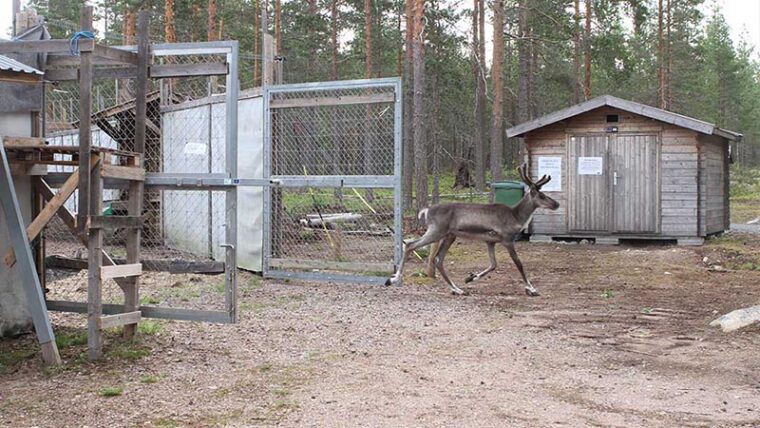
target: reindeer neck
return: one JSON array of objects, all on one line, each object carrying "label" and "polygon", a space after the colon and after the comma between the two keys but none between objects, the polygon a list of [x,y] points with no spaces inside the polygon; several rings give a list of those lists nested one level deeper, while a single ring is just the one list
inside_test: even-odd
[{"label": "reindeer neck", "polygon": [[515,218],[519,224],[521,224],[528,220],[536,209],[537,207],[532,197],[531,198],[529,193],[526,193],[520,201],[513,207],[513,211]]}]

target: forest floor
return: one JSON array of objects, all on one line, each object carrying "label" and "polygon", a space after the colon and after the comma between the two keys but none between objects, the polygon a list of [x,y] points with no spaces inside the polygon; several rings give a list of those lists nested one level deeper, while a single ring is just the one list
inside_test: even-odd
[{"label": "forest floor", "polygon": [[[700,247],[652,246],[601,246],[586,244],[518,244],[518,251],[541,297],[527,298],[505,251],[497,251],[499,268],[485,279],[465,286],[469,296],[452,296],[441,280],[421,277],[422,263],[412,261],[403,287],[388,287],[272,281],[241,273],[240,321],[236,326],[167,321],[143,321],[139,340],[124,343],[114,332],[108,335],[103,361],[87,363],[85,321],[82,315],[58,314],[52,315],[65,364],[60,368],[43,368],[33,336],[0,341],[0,426],[113,426],[474,426],[480,427],[603,426],[760,426],[760,325],[727,334],[708,326],[710,321],[734,309],[760,304],[760,241],[756,236],[731,234]],[[469,272],[484,269],[487,258],[483,244],[457,242],[446,261],[451,272],[460,282]],[[217,287],[218,277],[198,277],[187,282],[195,286]]]}]

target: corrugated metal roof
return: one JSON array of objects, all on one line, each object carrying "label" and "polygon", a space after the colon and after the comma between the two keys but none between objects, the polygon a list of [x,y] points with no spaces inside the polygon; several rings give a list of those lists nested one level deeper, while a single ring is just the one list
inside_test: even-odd
[{"label": "corrugated metal roof", "polygon": [[22,73],[38,75],[42,75],[45,74],[41,71],[10,58],[2,55],[0,55],[0,70],[5,71],[12,71]]}]

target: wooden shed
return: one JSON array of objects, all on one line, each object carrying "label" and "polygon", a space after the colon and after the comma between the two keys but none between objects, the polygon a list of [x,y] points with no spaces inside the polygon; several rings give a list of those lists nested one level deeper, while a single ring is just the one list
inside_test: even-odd
[{"label": "wooden shed", "polygon": [[530,230],[532,241],[550,241],[557,238],[592,238],[598,243],[618,244],[621,239],[661,239],[676,240],[681,245],[699,245],[709,235],[721,233],[729,228],[729,142],[742,140],[741,134],[719,128],[713,124],[649,106],[605,95],[516,126],[507,131],[507,137],[523,137],[531,176],[535,178],[548,173],[554,178],[543,190],[562,205],[557,211],[538,210],[533,217]]}]

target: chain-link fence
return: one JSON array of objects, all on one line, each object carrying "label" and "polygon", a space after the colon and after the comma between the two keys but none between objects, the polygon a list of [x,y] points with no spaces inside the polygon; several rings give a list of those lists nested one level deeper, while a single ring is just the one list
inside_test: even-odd
[{"label": "chain-link fence", "polygon": [[392,271],[399,256],[400,242],[400,79],[378,79],[373,80],[277,86],[267,91],[268,136],[266,140],[270,178],[281,186],[273,188],[265,209],[270,241],[266,261],[267,275],[330,279],[350,271],[357,276],[351,280],[379,281]]},{"label": "chain-link fence", "polygon": [[[207,309],[225,309],[226,253],[221,245],[228,244],[229,198],[234,197],[234,191],[202,188],[152,186],[149,177],[184,176],[190,183],[193,176],[228,173],[228,140],[224,98],[228,79],[218,70],[237,66],[222,49],[211,49],[212,53],[204,53],[202,47],[189,51],[157,52],[151,69],[174,73],[173,77],[148,79],[147,111],[144,165],[148,178],[144,189],[141,257],[144,273],[141,279],[141,305]],[[92,92],[92,146],[130,151],[134,149],[136,125],[135,87],[134,79],[97,79]],[[84,301],[87,285],[87,248],[65,220],[58,218],[46,226],[44,234],[48,299]],[[79,96],[78,81],[48,85],[46,92],[45,136],[51,145],[78,146]],[[105,180],[103,215],[127,216],[128,184]],[[104,250],[117,264],[126,262],[126,230],[104,230]],[[59,161],[71,160],[71,165],[50,165],[47,180],[59,183],[77,168],[72,155],[56,155]],[[121,303],[121,291],[109,280],[104,282],[104,303]],[[192,66],[206,66],[215,71],[215,75],[195,75],[175,77]],[[78,209],[76,192],[67,202],[66,208],[74,217]]]}]

